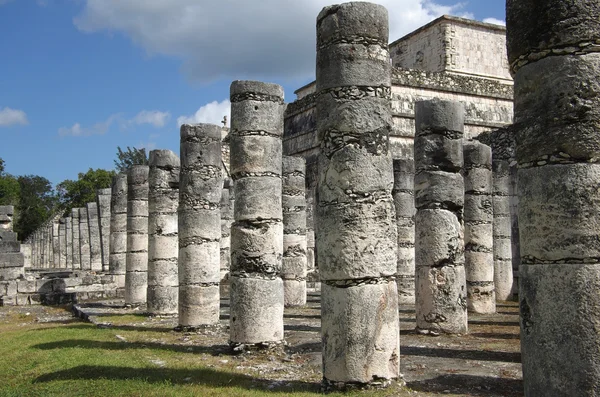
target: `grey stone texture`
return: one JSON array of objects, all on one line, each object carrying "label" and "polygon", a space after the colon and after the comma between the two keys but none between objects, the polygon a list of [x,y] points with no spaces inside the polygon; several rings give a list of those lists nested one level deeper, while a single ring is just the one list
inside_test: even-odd
[{"label": "grey stone texture", "polygon": [[301,306],[306,304],[307,248],[306,225],[305,171],[306,167],[305,161],[303,157],[283,156],[282,171],[282,199],[283,221],[283,254],[281,275],[284,287],[284,306]]},{"label": "grey stone texture", "polygon": [[5,205],[0,207],[0,281],[9,281],[18,279],[24,275],[25,257],[21,250],[21,245],[17,240],[17,235],[13,230],[13,226],[14,206]]},{"label": "grey stone texture", "polygon": [[54,219],[52,225],[52,268],[60,268],[60,254],[59,231],[59,223],[58,219]]},{"label": "grey stone texture", "polygon": [[515,83],[515,111],[516,153],[518,165],[518,215],[521,244],[521,265],[519,269],[519,292],[523,375],[525,396],[600,396],[600,294],[600,241],[598,234],[600,223],[600,164],[600,136],[598,132],[598,119],[600,115],[600,73],[599,34],[600,2],[582,0],[560,1],[508,0],[507,5],[507,30],[508,52]]},{"label": "grey stone texture", "polygon": [[230,87],[231,113],[230,148],[230,161],[231,175],[234,182],[234,222],[231,229],[231,258],[230,281],[231,314],[230,321],[230,343],[234,345],[270,345],[283,342],[283,283],[281,278],[283,246],[282,199],[282,146],[284,101],[282,87],[275,84],[252,81],[234,81]]},{"label": "grey stone texture", "polygon": [[461,103],[452,101],[431,100],[417,102],[415,107],[416,131],[414,150],[415,164],[415,205],[417,210],[415,220],[415,261],[416,265],[415,294],[416,327],[418,332],[427,333],[445,333],[462,334],[467,332],[467,294],[465,282],[464,228],[463,224],[464,182],[461,173],[463,166],[463,142],[464,108]]},{"label": "grey stone texture", "polygon": [[464,221],[465,267],[468,310],[477,313],[496,313],[494,278],[493,227],[493,203],[492,192],[493,188],[492,165],[492,154],[491,147],[476,141],[466,141],[463,148],[464,158],[464,169],[463,173],[465,190]]},{"label": "grey stone texture", "polygon": [[231,226],[234,220],[234,203],[233,180],[226,178],[228,179],[224,179],[220,205],[221,223],[220,257],[220,283],[223,288],[228,282],[230,267],[230,254]]},{"label": "grey stone texture", "polygon": [[87,208],[81,207],[83,208],[79,208],[79,228],[80,248],[80,252],[81,270],[91,270],[90,242],[88,222],[88,215]]},{"label": "grey stone texture", "polygon": [[59,221],[59,253],[58,251],[59,257],[59,268],[67,268],[67,255],[66,232],[66,218],[60,218]]},{"label": "grey stone texture", "polygon": [[148,205],[149,183],[148,179],[149,167],[145,165],[134,165],[129,170],[127,174],[127,180],[128,184],[127,193],[127,245],[126,264],[125,287],[125,305],[138,306],[146,303],[147,294],[148,278],[147,272],[148,268]]},{"label": "grey stone texture", "polygon": [[223,179],[222,174],[221,127],[209,124],[184,125],[180,128],[180,153],[181,159],[178,218],[179,250],[178,262],[179,288],[179,326],[193,328],[204,325],[216,324],[219,320],[220,296],[219,292],[220,270],[220,250],[221,230],[220,207]]},{"label": "grey stone texture", "polygon": [[396,219],[398,234],[397,286],[398,288],[398,298],[399,304],[415,305],[415,229],[414,224],[415,220],[414,187],[414,161],[411,159],[396,159],[393,161],[394,183],[392,192],[396,213]]},{"label": "grey stone texture", "polygon": [[111,228],[109,246],[109,271],[116,276],[116,281],[120,288],[124,287],[126,270],[127,242],[127,173],[122,173],[113,177],[111,188]]},{"label": "grey stone texture", "polygon": [[91,266],[91,270],[98,272],[103,271],[102,262],[100,232],[100,228],[98,214],[98,206],[96,202],[91,202],[86,204],[88,221],[89,237],[89,246]]},{"label": "grey stone texture", "polygon": [[71,211],[71,221],[72,239],[71,243],[72,247],[72,266],[74,270],[82,269],[81,268],[80,240],[79,233],[79,209],[74,207]]},{"label": "grey stone texture", "polygon": [[386,384],[399,376],[399,355],[398,296],[395,278],[398,259],[396,213],[392,196],[393,172],[389,135],[392,128],[390,56],[388,50],[388,14],[386,8],[374,4],[357,2],[325,7],[317,18],[316,122],[320,146],[318,159],[317,198],[315,220],[316,246],[322,293],[322,327],[324,384],[335,387],[342,387],[347,384]]},{"label": "grey stone texture", "polygon": [[148,238],[148,275],[147,310],[149,314],[158,315],[174,315],[178,313],[178,216],[180,161],[178,156],[170,150],[152,150],[149,155]]},{"label": "grey stone texture", "polygon": [[109,271],[110,235],[111,225],[110,226],[111,214],[111,195],[112,191],[109,187],[108,189],[101,189],[97,190],[97,200],[98,216],[100,235],[101,258],[102,266],[102,270],[106,272]]},{"label": "grey stone texture", "polygon": [[73,268],[73,256],[72,233],[73,235],[72,226],[72,221],[70,217],[65,218],[65,246],[66,252],[65,250],[66,262],[66,268],[71,269]]}]

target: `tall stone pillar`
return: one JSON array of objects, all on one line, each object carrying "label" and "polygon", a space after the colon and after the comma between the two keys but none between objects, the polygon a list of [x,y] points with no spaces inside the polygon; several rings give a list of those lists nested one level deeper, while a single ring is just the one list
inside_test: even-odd
[{"label": "tall stone pillar", "polygon": [[242,345],[269,346],[283,341],[283,315],[284,301],[281,274],[283,247],[282,201],[282,145],[284,104],[282,87],[275,84],[252,81],[234,81],[230,88],[231,113],[230,150],[230,166],[235,190],[234,219],[231,234],[230,302],[231,306],[230,341],[231,345]]},{"label": "tall stone pillar", "polygon": [[67,268],[67,254],[66,249],[67,251],[66,236],[66,218],[60,218],[59,221],[59,268]]},{"label": "tall stone pillar", "polygon": [[80,250],[81,270],[92,270],[91,264],[90,245],[90,239],[88,217],[88,213],[87,208],[83,207],[79,209],[79,228],[80,246]]},{"label": "tall stone pillar", "polygon": [[515,159],[514,154],[514,149],[510,135],[512,129],[501,129],[492,132],[492,142],[493,197],[493,241],[494,263],[494,277],[495,293],[497,301],[503,301],[511,299],[514,291],[513,262],[513,255],[512,242],[514,238],[512,234],[511,197],[512,163]]},{"label": "tall stone pillar", "polygon": [[415,231],[414,178],[414,160],[412,159],[393,159],[394,184],[392,192],[395,206],[398,235],[397,285],[398,289],[398,298],[399,304],[406,305],[415,305]]},{"label": "tall stone pillar", "polygon": [[220,277],[221,295],[225,289],[229,294],[228,286],[228,282],[230,267],[230,246],[231,226],[233,222],[233,216],[234,202],[232,181],[229,179],[225,179],[223,186],[220,205],[221,211],[221,229],[220,252]]},{"label": "tall stone pillar", "polygon": [[111,195],[112,191],[109,187],[108,189],[97,189],[97,200],[98,216],[100,236],[101,260],[102,264],[102,268],[105,272],[109,271],[110,232],[111,208]]},{"label": "tall stone pillar", "polygon": [[415,220],[416,304],[415,302],[417,332],[426,333],[466,333],[468,329],[467,324],[467,294],[465,282],[463,212],[464,200],[463,159],[464,107],[459,102],[432,100],[416,102],[415,107],[416,134],[414,147],[415,169],[415,199],[416,213]]},{"label": "tall stone pillar", "polygon": [[388,12],[380,5],[357,2],[325,7],[317,18],[316,105],[316,123],[320,144],[316,217],[316,248],[321,279],[323,360],[324,383],[335,387],[347,384],[386,384],[399,376],[399,328],[397,283],[397,229],[392,195],[393,173],[389,136],[392,126],[391,99],[391,66],[388,48]]},{"label": "tall stone pillar", "polygon": [[170,150],[152,150],[149,155],[148,234],[148,275],[147,310],[149,314],[158,315],[169,315],[178,314],[178,214],[180,161],[178,156]]},{"label": "tall stone pillar", "polygon": [[49,221],[46,225],[46,245],[45,250],[46,248],[46,268],[50,268],[53,267],[53,236],[52,238],[53,232],[53,221]]},{"label": "tall stone pillar", "polygon": [[306,224],[305,172],[306,168],[305,159],[301,157],[283,156],[282,181],[283,235],[283,243],[282,276],[284,288],[284,306],[301,306],[306,304],[307,247]]},{"label": "tall stone pillar", "polygon": [[519,271],[519,292],[523,377],[526,396],[596,396],[600,393],[600,174],[600,2],[585,0],[559,1],[507,0],[507,43],[509,62],[514,78],[514,114],[518,171],[518,216],[521,246],[521,263]]},{"label": "tall stone pillar", "polygon": [[464,145],[464,185],[465,189],[464,220],[465,267],[468,310],[477,313],[492,313],[496,312],[494,281],[493,226],[492,179],[492,153],[490,147],[476,141],[466,141]]},{"label": "tall stone pillar", "polygon": [[[7,281],[15,280],[24,276],[25,257],[21,250],[21,246],[17,239],[17,233],[13,232],[13,224],[14,206],[0,206],[0,280]],[[14,296],[4,296],[3,298],[8,302],[9,298],[14,303]]]},{"label": "tall stone pillar", "polygon": [[52,225],[52,268],[60,268],[60,253],[59,230],[59,220],[54,218]]},{"label": "tall stone pillar", "polygon": [[65,218],[65,236],[66,242],[65,240],[66,256],[66,268],[71,269],[73,268],[73,249],[72,240],[73,236],[72,225],[72,220],[70,216]]},{"label": "tall stone pillar", "polygon": [[91,270],[98,272],[102,271],[101,243],[100,238],[100,229],[98,215],[98,207],[96,202],[91,202],[86,204],[88,220],[89,236],[89,245],[91,265]]},{"label": "tall stone pillar", "polygon": [[109,271],[115,275],[118,287],[123,288],[125,285],[126,261],[127,243],[127,174],[123,173],[113,176],[111,191],[111,227],[109,247],[110,251],[109,260]]},{"label": "tall stone pillar", "polygon": [[125,289],[125,304],[129,306],[138,306],[146,303],[148,280],[147,274],[148,266],[148,202],[149,186],[148,181],[149,167],[145,165],[134,165],[129,170],[127,174],[128,189],[127,192],[127,243],[126,266]]},{"label": "tall stone pillar", "polygon": [[81,269],[80,243],[79,228],[79,208],[73,208],[71,212],[71,220],[72,228],[71,226],[72,234],[72,260],[73,270]]},{"label": "tall stone pillar", "polygon": [[216,324],[219,320],[220,298],[219,290],[220,270],[220,242],[221,232],[219,203],[221,196],[222,181],[221,166],[221,127],[209,124],[185,125],[180,128],[180,151],[181,161],[178,217],[179,223],[179,255],[178,260],[179,282],[179,325],[184,328],[192,328],[209,324]]}]

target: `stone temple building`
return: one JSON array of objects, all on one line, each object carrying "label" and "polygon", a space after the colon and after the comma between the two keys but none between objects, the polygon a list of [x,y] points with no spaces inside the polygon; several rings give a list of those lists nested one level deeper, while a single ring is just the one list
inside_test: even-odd
[{"label": "stone temple building", "polygon": [[[415,101],[435,98],[462,102],[465,108],[465,138],[475,138],[483,133],[497,130],[512,124],[513,110],[513,82],[510,74],[506,53],[506,28],[502,26],[451,16],[444,15],[399,39],[390,44],[390,54],[392,62],[392,96],[393,130],[390,136],[390,143],[394,159],[413,159],[414,119]],[[303,156],[306,160],[307,197],[310,204],[314,199],[317,171],[317,158],[319,150],[315,116],[315,81],[295,90],[296,100],[288,105],[286,110],[283,149],[286,155]],[[311,209],[308,207],[310,230]],[[519,263],[513,263],[513,268],[517,269]],[[514,232],[513,245],[518,235]],[[513,229],[517,226],[515,214]]]}]

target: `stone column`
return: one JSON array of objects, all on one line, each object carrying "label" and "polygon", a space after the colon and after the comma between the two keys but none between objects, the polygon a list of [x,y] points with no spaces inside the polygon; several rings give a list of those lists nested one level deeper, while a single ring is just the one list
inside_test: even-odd
[{"label": "stone column", "polygon": [[399,376],[399,327],[397,283],[397,229],[392,195],[393,173],[389,136],[392,126],[391,99],[391,66],[388,49],[388,12],[380,5],[356,2],[330,6],[323,9],[317,18],[316,121],[320,147],[315,227],[318,264],[321,279],[323,359],[324,383],[335,387],[347,384],[386,384]]},{"label": "stone column", "polygon": [[100,229],[98,215],[98,207],[96,202],[91,202],[86,204],[88,220],[89,236],[89,245],[91,265],[91,270],[99,272],[103,270],[102,267],[101,244],[100,239]]},{"label": "stone column", "polygon": [[502,129],[492,132],[492,148],[493,154],[492,159],[493,181],[493,241],[494,263],[494,279],[496,299],[502,301],[512,299],[514,290],[513,269],[512,235],[511,206],[511,163],[515,158],[509,136],[511,129]]},{"label": "stone column", "polygon": [[109,247],[110,251],[109,260],[109,271],[115,275],[118,287],[123,288],[125,285],[126,261],[127,243],[127,174],[123,173],[113,176],[111,192],[111,229]]},{"label": "stone column", "polygon": [[134,165],[129,170],[127,176],[128,187],[127,194],[127,243],[126,266],[125,289],[125,304],[131,306],[138,306],[146,303],[148,280],[147,276],[148,264],[148,200],[149,186],[148,181],[149,167],[145,165]]},{"label": "stone column", "polygon": [[234,81],[230,86],[231,104],[230,163],[235,193],[234,218],[231,234],[230,302],[231,306],[230,343],[236,345],[269,346],[283,342],[283,313],[284,303],[281,273],[283,248],[282,199],[282,145],[284,104],[282,86],[254,81]]},{"label": "stone column", "polygon": [[521,261],[519,272],[519,292],[523,377],[526,396],[600,396],[600,139],[600,2],[584,0],[561,1],[507,0],[507,44],[509,61],[514,78],[516,153],[518,168],[518,214]]},{"label": "stone column", "polygon": [[79,208],[73,208],[71,212],[72,234],[72,250],[73,260],[72,258],[73,269],[77,270],[81,268],[80,244],[79,227]]},{"label": "stone column", "polygon": [[300,157],[283,156],[282,181],[283,235],[283,243],[282,276],[284,288],[284,306],[301,306],[306,304],[307,247],[306,226],[305,171],[306,167],[304,158]]},{"label": "stone column", "polygon": [[178,314],[178,214],[180,160],[178,156],[170,150],[152,150],[149,155],[148,234],[148,275],[147,308],[148,313],[154,315],[169,315]]},{"label": "stone column", "polygon": [[80,248],[80,252],[81,270],[92,270],[91,266],[90,243],[88,219],[88,213],[87,208],[79,208],[79,226]]},{"label": "stone column", "polygon": [[60,253],[59,230],[59,220],[54,218],[52,225],[52,268],[60,268]]},{"label": "stone column", "polygon": [[111,205],[111,195],[112,191],[109,187],[108,189],[97,189],[97,203],[100,237],[101,259],[103,271],[108,272],[109,270],[109,253],[110,235]]},{"label": "stone column", "polygon": [[477,313],[495,313],[496,309],[494,285],[493,223],[492,180],[492,153],[490,147],[476,141],[466,141],[464,145],[464,185],[465,189],[464,220],[465,267],[468,310]]},{"label": "stone column", "polygon": [[66,248],[67,250],[66,240],[66,218],[60,218],[59,221],[59,268],[67,268],[67,255]]},{"label": "stone column", "polygon": [[395,206],[398,235],[398,251],[397,272],[398,296],[399,304],[406,305],[415,305],[415,231],[414,178],[414,160],[412,159],[399,159],[393,160],[394,182],[394,186],[392,192]]},{"label": "stone column", "polygon": [[216,324],[219,320],[220,298],[219,290],[220,270],[220,242],[221,232],[219,203],[221,196],[222,181],[221,168],[221,128],[215,125],[205,124],[189,125],[183,124],[180,131],[180,147],[181,163],[178,220],[179,218],[179,255],[178,260],[179,282],[179,325],[184,328],[192,328],[209,324]]},{"label": "stone column", "polygon": [[50,268],[53,267],[53,221],[49,221],[46,225],[46,268]]},{"label": "stone column", "polygon": [[221,211],[221,229],[220,252],[220,277],[221,295],[225,291],[229,295],[228,282],[230,267],[230,246],[231,226],[233,222],[233,211],[234,207],[233,188],[233,182],[229,179],[225,179],[223,186],[220,205]]},{"label": "stone column", "polygon": [[[0,280],[5,281],[11,281],[24,277],[25,256],[21,251],[21,246],[17,239],[17,235],[13,230],[13,224],[14,206],[0,206]],[[3,297],[3,301],[16,303],[14,293]]]},{"label": "stone column", "polygon": [[66,268],[71,269],[73,268],[73,249],[72,240],[73,236],[72,225],[72,220],[70,216],[65,218],[65,239],[66,239],[65,243],[66,253]]},{"label": "stone column", "polygon": [[416,133],[414,146],[415,166],[415,206],[417,210],[415,220],[416,306],[415,305],[417,333],[454,333],[461,334],[467,332],[467,303],[464,261],[464,245],[463,210],[464,202],[463,159],[464,107],[459,102],[433,100],[415,102]]}]

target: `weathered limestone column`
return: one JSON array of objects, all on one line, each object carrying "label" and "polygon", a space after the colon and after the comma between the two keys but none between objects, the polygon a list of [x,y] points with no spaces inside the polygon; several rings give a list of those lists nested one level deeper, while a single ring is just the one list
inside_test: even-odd
[{"label": "weathered limestone column", "polygon": [[79,228],[80,246],[80,250],[81,270],[92,270],[91,264],[90,245],[89,225],[88,220],[88,213],[87,208],[81,207],[83,208],[79,208]]},{"label": "weathered limestone column", "polygon": [[221,230],[219,205],[221,197],[222,184],[221,161],[221,127],[209,124],[184,125],[180,128],[180,147],[181,163],[178,218],[179,222],[179,255],[178,259],[179,283],[179,325],[184,328],[192,328],[204,325],[217,323],[219,319],[220,297],[219,291],[220,269],[220,246]]},{"label": "weathered limestone column", "polygon": [[395,276],[397,271],[397,229],[392,195],[393,179],[392,157],[389,148],[389,134],[392,128],[390,59],[388,49],[388,12],[380,5],[356,2],[325,7],[317,18],[316,121],[320,147],[315,225],[318,265],[321,278],[323,361],[324,383],[336,387],[348,384],[386,384],[399,376],[399,329],[397,285]]},{"label": "weathered limestone column", "polygon": [[148,181],[149,167],[145,165],[134,165],[129,170],[127,174],[128,189],[127,192],[127,243],[126,266],[125,289],[125,304],[131,306],[136,306],[146,303],[148,280],[147,274],[148,266],[148,202],[149,186]]},{"label": "weathered limestone column", "polygon": [[67,251],[66,238],[66,218],[60,218],[59,221],[59,268],[67,268],[67,254],[66,249]]},{"label": "weathered limestone column", "polygon": [[65,217],[65,236],[66,242],[65,240],[66,256],[66,268],[71,269],[73,268],[73,255],[72,234],[73,236],[72,227],[72,221],[71,217]]},{"label": "weathered limestone column", "polygon": [[108,189],[97,189],[97,202],[100,237],[101,257],[102,267],[103,271],[109,271],[110,235],[111,205],[111,195],[112,191],[109,187]]},{"label": "weathered limestone column", "polygon": [[72,234],[72,260],[73,270],[81,269],[80,241],[79,230],[79,208],[73,208],[71,212],[71,220],[72,228],[71,226]]},{"label": "weathered limestone column", "polygon": [[225,179],[223,186],[220,205],[221,211],[221,229],[220,252],[220,279],[221,293],[222,295],[225,288],[229,294],[228,286],[229,280],[228,282],[230,267],[230,246],[231,226],[233,222],[233,211],[234,207],[233,188],[233,182],[229,179]]},{"label": "weathered limestone column", "polygon": [[414,224],[415,220],[414,189],[414,159],[393,159],[394,184],[392,194],[395,206],[398,235],[397,283],[399,304],[406,305],[415,305],[415,228]]},{"label": "weathered limestone column", "polygon": [[53,245],[53,221],[49,221],[46,225],[46,268],[50,268],[53,267],[53,249],[52,251]]},{"label": "weathered limestone column", "polygon": [[463,212],[464,200],[463,159],[464,106],[459,102],[432,100],[416,102],[415,107],[416,134],[414,147],[415,169],[415,202],[416,210],[415,223],[416,302],[415,304],[417,333],[454,333],[461,334],[467,332],[467,298],[465,282]]},{"label": "weathered limestone column", "polygon": [[494,285],[493,223],[492,180],[492,153],[490,147],[477,141],[465,141],[464,146],[464,186],[465,190],[464,217],[465,270],[467,293],[467,304],[468,310],[477,313],[495,313],[496,309]]},{"label": "weathered limestone column", "polygon": [[178,214],[180,161],[178,156],[170,150],[152,150],[149,155],[148,232],[148,275],[147,310],[149,314],[158,315],[178,314]]},{"label": "weathered limestone column", "polygon": [[59,220],[54,218],[52,226],[52,268],[60,268],[60,253],[59,230]]},{"label": "weathered limestone column", "polygon": [[494,263],[494,280],[496,299],[502,301],[512,299],[514,290],[513,265],[512,235],[511,196],[511,162],[515,159],[508,135],[511,131],[505,128],[492,132],[492,147],[493,155],[492,159],[493,181],[493,241]]},{"label": "weathered limestone column", "polygon": [[111,227],[110,240],[109,271],[115,275],[118,287],[123,288],[125,285],[126,261],[127,243],[127,174],[123,173],[113,176],[111,192]]},{"label": "weathered limestone column", "polygon": [[[17,239],[17,233],[13,232],[13,224],[14,206],[0,206],[0,281],[10,281],[18,279],[24,275],[25,257],[21,250],[21,245]],[[14,305],[16,297],[12,296],[4,296],[4,300],[8,301],[10,299]]]},{"label": "weathered limestone column", "polygon": [[284,306],[301,306],[306,304],[307,247],[306,226],[305,170],[306,168],[305,159],[301,157],[283,156],[282,181],[283,235],[283,254],[281,275],[284,287]]},{"label": "weathered limestone column", "polygon": [[234,81],[230,88],[231,113],[230,150],[230,166],[235,190],[234,221],[231,231],[231,257],[230,290],[231,318],[230,323],[230,344],[235,345],[269,346],[283,342],[283,315],[284,301],[281,274],[283,247],[282,201],[282,145],[284,104],[282,87],[275,84],[252,81]]},{"label": "weathered limestone column", "polygon": [[600,178],[600,2],[585,0],[560,1],[508,0],[507,5],[507,43],[509,62],[514,73],[516,150],[518,166],[518,218],[520,234],[521,265],[519,271],[519,291],[523,377],[526,396],[600,396]]},{"label": "weathered limestone column", "polygon": [[91,202],[86,204],[88,218],[89,238],[89,245],[91,265],[91,271],[102,271],[101,241],[100,240],[100,229],[98,215],[98,207],[96,202]]}]

